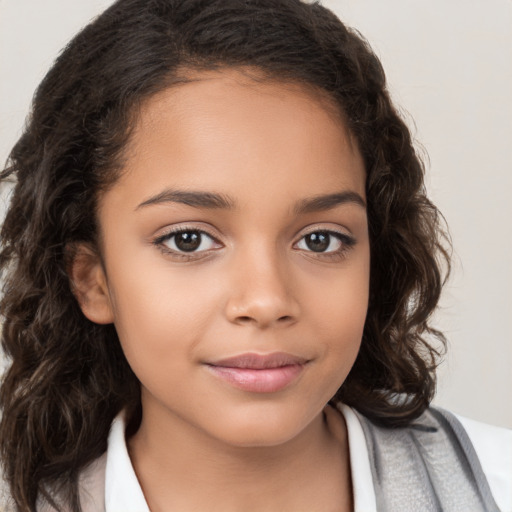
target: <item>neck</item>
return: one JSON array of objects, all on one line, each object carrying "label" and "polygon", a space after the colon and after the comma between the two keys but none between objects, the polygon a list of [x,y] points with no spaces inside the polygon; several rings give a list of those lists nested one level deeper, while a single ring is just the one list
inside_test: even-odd
[{"label": "neck", "polygon": [[153,411],[144,411],[141,427],[129,443],[130,456],[150,508],[152,512],[167,510],[208,510],[212,511],[249,510],[283,511],[303,509],[314,510],[350,510],[351,504],[350,474],[346,430],[342,417],[334,411],[326,411],[320,414],[298,435],[287,441],[274,446],[234,446],[210,436],[204,432],[186,425],[178,418],[171,418],[164,424],[152,420]]}]

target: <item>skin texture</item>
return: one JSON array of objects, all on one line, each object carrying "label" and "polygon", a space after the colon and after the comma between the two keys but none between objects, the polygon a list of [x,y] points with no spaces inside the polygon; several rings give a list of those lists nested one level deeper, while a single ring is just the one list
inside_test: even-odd
[{"label": "skin texture", "polygon": [[[365,201],[365,172],[360,152],[330,103],[321,94],[298,85],[275,82],[256,82],[236,69],[201,74],[196,81],[169,89],[153,97],[143,106],[129,146],[123,176],[100,198],[101,260],[84,246],[74,262],[72,276],[84,314],[95,323],[114,323],[127,359],[141,383],[143,414],[142,425],[129,443],[131,457],[151,510],[350,510],[352,503],[345,425],[339,415],[326,415],[323,408],[343,382],[355,360],[360,345],[368,300],[369,272],[369,247]],[[211,363],[242,354],[269,354],[282,352],[306,361],[293,379],[277,391],[260,392],[241,389],[212,372]],[[169,191],[205,192],[229,199],[231,207],[205,207],[176,201]],[[176,238],[163,238],[176,228],[205,231],[199,251],[177,253]],[[341,193],[346,195],[342,203],[296,211],[307,199]],[[304,236],[321,231],[335,231],[325,252],[312,251]]]}]

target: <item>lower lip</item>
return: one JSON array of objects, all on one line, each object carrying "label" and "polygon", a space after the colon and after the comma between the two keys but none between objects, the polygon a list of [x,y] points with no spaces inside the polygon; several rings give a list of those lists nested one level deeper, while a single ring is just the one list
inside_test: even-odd
[{"label": "lower lip", "polygon": [[255,369],[216,366],[210,365],[208,367],[213,374],[235,387],[246,391],[260,393],[270,393],[280,391],[290,384],[300,375],[303,370],[303,365],[299,364],[294,364],[275,368]]}]

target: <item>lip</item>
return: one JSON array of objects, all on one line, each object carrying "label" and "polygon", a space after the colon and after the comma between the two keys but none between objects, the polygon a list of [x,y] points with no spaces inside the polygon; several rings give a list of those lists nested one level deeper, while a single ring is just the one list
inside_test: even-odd
[{"label": "lip", "polygon": [[307,359],[286,353],[276,352],[277,353],[265,354],[247,353],[207,363],[207,368],[216,376],[227,383],[239,389],[250,392],[263,393],[270,393],[280,391],[295,381],[304,370],[304,366],[308,361]]}]

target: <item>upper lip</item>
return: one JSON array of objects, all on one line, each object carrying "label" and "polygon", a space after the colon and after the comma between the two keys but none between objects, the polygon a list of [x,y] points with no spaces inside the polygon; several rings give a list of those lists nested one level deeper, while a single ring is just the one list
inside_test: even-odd
[{"label": "upper lip", "polygon": [[208,364],[212,366],[246,369],[268,369],[294,365],[302,365],[309,361],[305,358],[282,352],[276,352],[268,354],[246,353],[210,362]]}]

